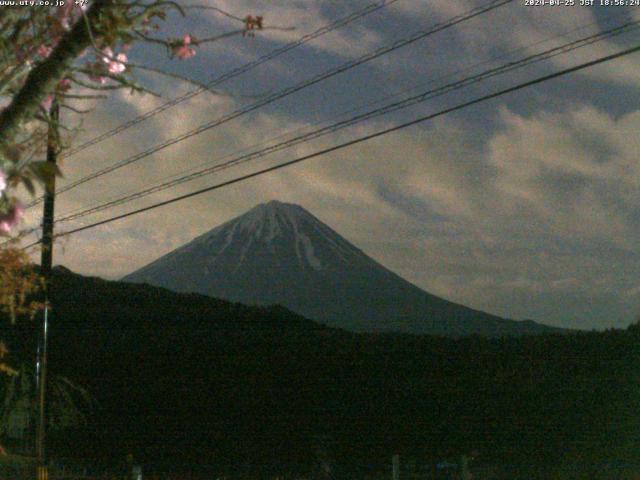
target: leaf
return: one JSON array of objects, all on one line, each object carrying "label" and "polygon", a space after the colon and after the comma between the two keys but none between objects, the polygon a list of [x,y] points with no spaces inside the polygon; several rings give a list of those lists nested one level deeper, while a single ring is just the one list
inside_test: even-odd
[{"label": "leaf", "polygon": [[23,185],[32,197],[35,193],[35,187],[31,179],[25,176],[21,177],[21,181]]},{"label": "leaf", "polygon": [[1,363],[0,364],[0,372],[1,372],[9,376],[17,376],[19,372],[12,368],[7,364],[3,362]]},{"label": "leaf", "polygon": [[54,177],[62,177],[62,173],[57,164],[47,161],[36,161],[30,163],[28,168],[40,179],[44,182],[48,181]]},{"label": "leaf", "polygon": [[20,159],[20,149],[13,145],[8,145],[2,142],[0,145],[0,155],[14,164],[18,163]]}]

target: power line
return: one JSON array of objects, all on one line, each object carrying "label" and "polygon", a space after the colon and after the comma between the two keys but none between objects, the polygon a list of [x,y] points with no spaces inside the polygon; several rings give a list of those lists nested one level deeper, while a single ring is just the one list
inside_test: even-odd
[{"label": "power line", "polygon": [[69,150],[66,154],[67,158],[120,133],[127,129],[202,93],[226,81],[244,73],[293,49],[332,31],[342,27],[392,4],[400,0],[386,0],[379,3],[374,3],[326,25],[289,43],[237,68],[225,73],[209,82],[205,85],[185,94],[170,100],[155,108],[81,144]]},{"label": "power line", "polygon": [[[321,156],[412,126],[501,96],[510,93],[606,62],[640,51],[640,45],[587,62],[510,87],[439,111],[368,135],[362,136],[344,143],[328,148],[273,166],[201,189],[148,206],[58,234],[57,237],[62,237],[90,229],[148,211],[208,192],[215,190],[281,169],[314,158]],[[38,244],[39,240],[25,247],[26,249]]]},{"label": "power line", "polygon": [[[223,156],[220,160],[236,156],[233,160],[202,169],[195,167],[164,178],[160,184],[141,190],[134,190],[118,198],[114,198],[95,204],[90,207],[80,207],[67,212],[60,221],[76,219],[75,214],[81,212],[83,217],[88,210],[92,212],[103,210],[102,206],[118,205],[170,187],[183,181],[188,181],[217,171],[221,167],[236,160],[242,160],[244,164],[244,159],[249,156],[257,156],[261,157],[281,149],[270,150],[285,143],[274,144],[257,151],[250,151],[254,148],[270,144],[275,141],[308,129],[307,127],[301,127],[243,149],[235,154],[231,153]],[[538,45],[543,44],[595,25],[599,26],[599,22],[591,22],[591,23],[580,26],[524,47],[520,47],[488,60],[484,60],[438,77],[420,85],[431,85],[438,81],[469,71],[477,67],[505,58],[514,53],[519,52]],[[627,27],[631,25],[636,28],[635,21],[625,24],[559,47],[557,49],[566,49],[566,47],[579,48],[585,45],[571,46],[578,42],[593,43],[615,35],[619,35],[628,31]],[[400,92],[394,93],[343,112],[332,118],[336,119],[348,114],[355,112],[362,108],[378,105],[385,101],[416,90],[419,86],[415,85]],[[555,49],[551,49],[536,55],[546,55],[544,59],[551,58],[550,52]],[[318,138],[321,134],[316,135],[321,129],[303,135],[313,135],[313,138]],[[604,21],[609,21],[623,16],[621,15],[612,15]],[[509,62],[513,65],[532,58],[528,57],[517,62]],[[301,139],[302,135],[289,140],[288,142]],[[214,163],[214,161],[207,161],[204,165]],[[557,54],[566,53],[567,49],[559,52]],[[290,144],[282,147],[286,148],[294,144]],[[321,123],[329,123],[328,119]],[[496,72],[497,75],[506,72]],[[532,59],[531,62],[539,60]]]},{"label": "power line", "polygon": [[620,26],[567,43],[488,70],[472,76],[429,90],[333,124],[250,153],[238,156],[231,160],[206,168],[122,197],[61,217],[57,222],[70,221],[120,205],[204,176],[263,157],[280,150],[312,140],[373,118],[405,108],[505,73],[593,44],[597,42],[638,28],[640,21],[633,21]]},{"label": "power line", "polygon": [[[130,193],[122,197],[107,201],[88,208],[79,208],[60,218],[58,222],[70,221],[113,207],[124,204],[143,197],[227,168],[259,158],[306,141],[312,140],[355,124],[361,121],[404,108],[423,101],[440,96],[473,83],[482,81],[490,77],[506,73],[515,69],[568,52],[613,36],[622,34],[636,28],[639,21],[627,23],[562,45],[495,68],[490,69],[479,74],[430,90],[383,107],[313,131],[267,147],[263,149],[245,154],[223,163],[187,174],[162,183],[148,188]],[[551,38],[534,43],[533,46],[555,39],[596,24],[596,22],[581,26]],[[439,77],[443,79],[490,62],[490,60],[485,60],[455,72]],[[500,58],[525,49],[527,47],[521,47],[494,59]],[[37,228],[33,228],[26,233],[33,233]],[[399,95],[391,95],[383,99],[392,98]],[[381,100],[369,104],[374,105]],[[427,83],[433,84],[435,80]],[[610,19],[616,18],[615,14]],[[275,140],[284,136],[278,136]]]},{"label": "power line", "polygon": [[[311,41],[323,35],[346,25],[399,1],[400,0],[384,0],[383,2],[369,5],[361,9],[303,36],[297,40],[272,51],[271,52],[226,73],[216,78],[205,85],[183,95],[175,98],[96,137],[68,150],[64,156],[68,158],[86,149],[118,134],[146,120],[202,93],[228,80],[236,77],[295,48]],[[28,209],[41,202],[44,197],[39,197],[25,207]],[[67,187],[72,188],[74,186],[67,186],[55,193],[63,193]]]},{"label": "power line", "polygon": [[[202,125],[188,132],[173,138],[84,177],[61,188],[56,193],[61,194],[89,181],[145,158],[159,151],[232,120],[240,116],[251,112],[280,99],[367,62],[431,35],[510,3],[515,0],[494,0],[488,4],[470,10],[460,15],[453,17],[445,22],[437,24],[428,29],[416,32],[410,36],[396,41],[389,45],[382,47],[338,67],[317,75],[305,81],[298,83],[248,106],[235,111],[211,122]],[[37,199],[26,207],[28,208],[38,203],[41,199]]]}]

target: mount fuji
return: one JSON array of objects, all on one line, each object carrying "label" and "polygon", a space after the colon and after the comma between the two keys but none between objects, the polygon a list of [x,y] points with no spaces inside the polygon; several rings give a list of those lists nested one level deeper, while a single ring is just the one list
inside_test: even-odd
[{"label": "mount fuji", "polygon": [[179,292],[194,292],[247,304],[271,305],[280,304],[308,318],[336,327],[358,332],[392,331],[406,333],[457,336],[475,334],[490,336],[536,334],[561,330],[530,321],[517,321],[505,319],[451,302],[424,291],[395,274],[368,256],[306,210],[298,205],[273,201],[256,206],[246,213],[217,227],[123,278],[125,282],[146,283]]}]

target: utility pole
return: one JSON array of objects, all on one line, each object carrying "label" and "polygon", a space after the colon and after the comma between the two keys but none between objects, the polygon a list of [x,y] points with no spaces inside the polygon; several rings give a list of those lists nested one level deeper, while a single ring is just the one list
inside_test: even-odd
[{"label": "utility pole", "polygon": [[400,480],[400,455],[395,453],[392,457],[392,479],[395,480]]},{"label": "utility pole", "polygon": [[46,440],[46,402],[48,319],[49,311],[49,290],[51,278],[52,262],[55,189],[55,176],[58,148],[58,136],[59,104],[55,96],[51,107],[47,143],[47,162],[52,163],[45,189],[42,229],[41,274],[44,280],[44,305],[42,329],[39,349],[38,367],[38,393],[39,415],[36,434],[37,475],[37,480],[48,480],[48,473],[45,448]]}]

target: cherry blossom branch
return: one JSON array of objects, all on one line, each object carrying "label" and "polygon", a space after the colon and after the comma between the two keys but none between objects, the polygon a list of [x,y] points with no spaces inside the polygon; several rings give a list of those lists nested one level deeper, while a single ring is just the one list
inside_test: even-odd
[{"label": "cherry blossom branch", "polygon": [[191,9],[202,9],[215,11],[227,17],[232,19],[243,23],[245,22],[245,18],[238,17],[217,7],[204,5],[183,5],[182,8],[186,10]]},{"label": "cherry blossom branch", "polygon": [[128,67],[132,69],[136,69],[148,71],[179,80],[186,82],[203,89],[208,91],[213,94],[223,96],[233,96],[228,93],[215,90],[203,83],[185,76],[176,73],[170,72],[157,68],[149,66],[139,64],[135,64],[129,63]]},{"label": "cherry blossom branch", "polygon": [[[73,62],[91,43],[89,32],[84,22],[76,22],[71,31],[64,35],[49,57],[30,71],[24,85],[10,103],[0,114],[0,134],[1,142],[7,146],[16,136],[22,123],[34,116],[47,94],[55,89],[57,84],[62,80]],[[97,22],[104,9],[111,4],[114,0],[95,0],[87,14],[90,19]]]},{"label": "cherry blossom branch", "polygon": [[[148,93],[158,97],[159,95],[145,87],[133,82],[121,75],[114,74],[107,72],[100,72],[99,76],[115,81],[116,83],[112,85],[100,84],[94,84],[80,80],[76,77],[71,78],[73,82],[90,89],[97,90],[117,90],[127,88],[142,93]],[[73,70],[79,72],[91,77],[96,75],[96,72],[90,69],[80,68],[76,68]]]}]

